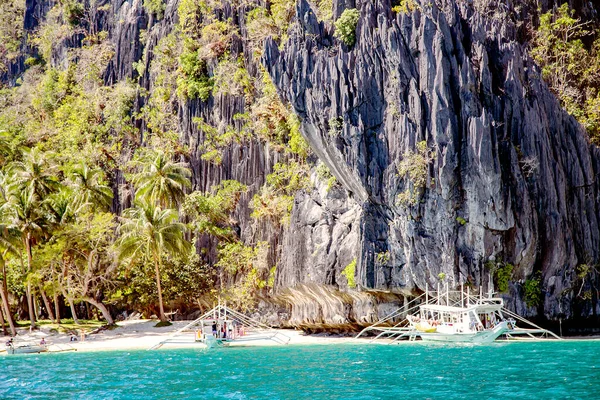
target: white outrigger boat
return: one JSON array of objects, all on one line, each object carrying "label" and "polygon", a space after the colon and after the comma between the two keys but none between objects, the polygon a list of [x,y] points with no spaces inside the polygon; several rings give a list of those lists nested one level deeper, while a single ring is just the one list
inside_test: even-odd
[{"label": "white outrigger boat", "polygon": [[149,350],[154,350],[168,344],[197,346],[208,349],[219,347],[248,345],[252,342],[268,342],[281,345],[288,344],[290,340],[288,336],[273,328],[219,303],[216,307],[196,319],[150,348]]},{"label": "white outrigger boat", "polygon": [[476,343],[489,343],[494,341],[503,334],[514,329],[516,322],[512,319],[505,319],[501,311],[503,304],[502,299],[490,299],[490,301],[465,307],[461,307],[433,304],[427,304],[420,306],[420,313],[415,316],[408,315],[407,319],[411,325],[418,333],[422,340],[427,341],[461,342]]},{"label": "white outrigger boat", "polygon": [[20,336],[16,336],[12,338],[5,343],[5,350],[0,350],[0,352],[5,352],[8,354],[28,354],[51,353],[71,351],[77,351],[74,347],[69,344],[63,343],[52,343],[46,341],[46,335],[42,333]]},{"label": "white outrigger boat", "polygon": [[[447,286],[445,293],[441,293],[438,286],[437,292],[430,293],[427,289],[425,293],[396,311],[386,318],[364,329],[357,335],[357,339],[367,333],[377,333],[375,339],[387,339],[392,343],[405,339],[413,341],[419,338],[424,341],[433,342],[470,343],[477,344],[490,343],[500,339],[510,340],[523,339],[561,339],[557,335],[536,325],[505,308],[503,298],[493,297],[491,290],[486,297],[480,293],[474,296],[464,291],[461,284],[461,291],[449,291]],[[517,327],[517,321],[530,327],[526,328]]]},{"label": "white outrigger boat", "polygon": [[30,354],[48,352],[48,345],[45,343],[38,343],[30,341],[26,342],[16,342],[10,341],[6,343],[6,352],[9,354]]}]

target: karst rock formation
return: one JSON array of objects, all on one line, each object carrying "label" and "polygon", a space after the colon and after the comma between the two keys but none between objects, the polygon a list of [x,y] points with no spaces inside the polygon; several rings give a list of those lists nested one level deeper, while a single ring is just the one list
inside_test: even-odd
[{"label": "karst rock formation", "polygon": [[[331,188],[313,179],[314,188],[296,193],[289,225],[277,228],[252,222],[247,204],[283,153],[257,140],[232,144],[224,153],[222,165],[215,166],[199,158],[204,134],[192,121],[199,116],[214,125],[235,123],[233,116],[244,111],[244,96],[222,95],[179,105],[181,142],[189,145],[194,189],[205,190],[225,179],[235,179],[251,187],[238,206],[239,235],[245,240],[267,240],[271,245],[271,261],[277,265],[274,298],[261,303],[265,310],[273,310],[285,303],[291,312],[286,323],[298,326],[329,327],[366,324],[388,313],[402,302],[440,284],[455,288],[462,284],[486,292],[494,287],[493,270],[508,263],[514,266],[507,293],[502,294],[509,308],[525,316],[552,321],[569,320],[575,326],[596,320],[600,309],[595,271],[583,279],[578,274],[578,266],[598,264],[600,253],[599,152],[575,119],[566,113],[541,78],[541,72],[528,53],[523,21],[538,9],[524,2],[487,0],[446,0],[420,1],[410,12],[393,12],[390,0],[333,0],[334,21],[346,9],[356,8],[360,13],[354,45],[346,45],[334,36],[334,25],[317,20],[316,4],[298,0],[286,42],[267,41],[260,60],[255,59],[246,42],[245,16],[257,3],[220,1],[219,19],[230,19],[239,32],[228,51],[244,59],[250,75],[265,67],[284,101],[289,102],[301,120],[301,130],[316,156],[334,175],[338,183]],[[177,0],[168,0],[162,19],[146,13],[141,0],[98,0],[106,9],[96,21],[98,30],[107,30],[115,51],[104,78],[107,84],[135,76],[133,66],[147,49],[146,64],[151,65],[153,45],[172,31],[177,20]],[[417,188],[400,170],[400,164],[422,144],[426,144],[425,182]],[[28,0],[24,28],[33,31],[54,3],[46,0]],[[529,279],[538,281],[542,296],[538,304],[527,306],[525,284]],[[2,80],[14,82],[26,67],[22,58],[9,67]],[[65,56],[65,49],[78,45],[79,37],[58,45],[53,55],[58,65]],[[581,15],[594,16],[596,11],[589,2],[572,2]],[[147,68],[139,83],[148,90],[153,90],[152,68]],[[355,262],[355,288],[349,288],[348,266]],[[117,210],[124,208],[129,200],[123,194],[114,201]],[[409,188],[414,196],[407,201],[398,197]],[[542,12],[555,5],[547,0],[540,5]],[[581,298],[581,291],[591,292],[591,298]]]}]

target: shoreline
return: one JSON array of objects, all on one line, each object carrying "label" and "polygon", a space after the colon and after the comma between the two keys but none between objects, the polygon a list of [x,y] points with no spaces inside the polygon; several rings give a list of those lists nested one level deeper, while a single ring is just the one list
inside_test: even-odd
[{"label": "shoreline", "polygon": [[[79,336],[76,341],[71,341],[72,335],[63,333],[52,332],[42,329],[33,332],[21,331],[16,339],[38,343],[43,337],[48,344],[51,354],[62,348],[62,352],[71,351],[84,352],[107,351],[127,351],[148,350],[189,323],[191,321],[175,321],[172,326],[156,328],[156,320],[120,321],[115,329],[105,329],[95,333],[87,333],[82,341]],[[286,336],[289,340],[286,346],[306,345],[368,344],[374,338],[370,337],[357,339],[353,336],[346,336],[339,334],[307,334],[300,330],[288,329],[274,329],[278,334]],[[267,347],[284,345],[268,339],[262,339],[257,341],[245,342],[230,342],[228,347]],[[157,350],[193,348],[203,349],[202,345],[195,345],[192,339],[184,336],[185,342],[168,343]],[[563,341],[599,341],[600,336],[577,336],[563,337]],[[379,344],[384,345],[388,342],[383,340]],[[193,335],[193,333],[187,333],[183,335]],[[7,354],[4,350],[0,354]],[[527,341],[515,341],[521,343]]]},{"label": "shoreline", "polygon": [[[26,330],[19,331],[15,341],[26,341],[32,343],[38,343],[43,337],[51,352],[57,352],[51,348],[67,348],[71,347],[78,352],[111,351],[147,350],[170,336],[179,329],[187,325],[190,321],[174,321],[172,326],[156,328],[157,320],[134,320],[117,322],[117,327],[112,329],[104,329],[94,333],[87,333],[83,336],[77,336],[77,341],[71,341],[72,334],[52,332],[48,329],[41,328],[31,333]],[[349,343],[361,343],[362,339],[356,339],[352,336],[321,334],[306,334],[302,331],[290,329],[275,329],[276,332],[289,338],[287,345],[323,345]],[[231,342],[228,347],[255,347],[278,346],[283,345],[267,339],[254,342]],[[190,335],[189,342],[181,343],[168,343],[159,349],[192,348],[196,346],[192,340],[193,333],[189,332],[182,335]],[[7,352],[0,352],[1,356]],[[199,344],[197,348],[203,348]],[[0,344],[4,345],[4,341]]]}]

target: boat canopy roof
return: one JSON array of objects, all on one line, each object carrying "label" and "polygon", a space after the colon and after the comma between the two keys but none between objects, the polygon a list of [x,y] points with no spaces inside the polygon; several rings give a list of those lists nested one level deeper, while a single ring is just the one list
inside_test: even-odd
[{"label": "boat canopy roof", "polygon": [[422,305],[420,306],[421,310],[427,310],[440,312],[459,313],[463,313],[476,308],[475,306],[470,307],[466,308],[434,304],[425,304],[427,305]]},{"label": "boat canopy roof", "polygon": [[459,307],[443,305],[433,304],[429,304],[421,305],[420,308],[422,310],[426,310],[439,312],[454,313],[458,314],[465,313],[470,311],[474,311],[476,313],[486,313],[496,311],[502,309],[502,304],[493,303],[489,304],[473,304],[466,307]]}]

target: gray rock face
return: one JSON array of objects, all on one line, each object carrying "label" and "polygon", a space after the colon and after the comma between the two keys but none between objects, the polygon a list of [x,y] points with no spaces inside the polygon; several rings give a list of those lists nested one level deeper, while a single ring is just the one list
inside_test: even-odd
[{"label": "gray rock face", "polygon": [[[365,288],[415,293],[436,285],[442,272],[452,287],[465,283],[488,290],[490,271],[484,266],[490,261],[514,264],[510,293],[505,296],[510,306],[524,315],[576,319],[595,316],[600,310],[594,289],[590,300],[576,296],[582,284],[585,290],[599,286],[595,272],[589,276],[587,285],[577,280],[575,269],[580,265],[598,263],[600,244],[597,170],[600,159],[597,148],[589,144],[583,128],[563,110],[543,82],[537,68],[517,40],[517,30],[510,20],[482,15],[470,2],[441,1],[429,2],[410,14],[394,14],[386,0],[356,2],[361,13],[355,46],[349,48],[332,37],[330,28],[319,22],[306,0],[298,1],[296,23],[283,50],[269,42],[263,60],[282,97],[291,102],[301,119],[304,134],[317,154],[351,196],[341,208],[314,207],[315,199],[302,194],[297,198],[278,283],[283,286],[319,281],[324,284],[336,284],[331,264],[336,252],[322,253],[322,247],[342,248],[347,236],[333,237],[336,225],[326,221],[340,219],[352,208],[354,226],[358,224],[356,280]],[[408,186],[408,180],[398,174],[398,163],[423,140],[437,157],[428,167],[426,188],[415,206],[399,204],[396,197]],[[523,282],[534,279],[539,273],[542,297],[538,307],[527,307]],[[332,119],[344,120],[340,136],[330,136]],[[331,212],[314,225],[317,214]]]},{"label": "gray rock face", "polygon": [[286,288],[308,283],[326,285],[348,287],[347,277],[341,272],[357,257],[357,247],[359,243],[362,207],[347,196],[345,190],[338,185],[329,188],[313,174],[314,189],[310,194],[302,193],[298,194],[295,199],[294,209],[289,226],[283,239],[283,249],[281,261],[276,276],[276,286],[280,292]]}]

